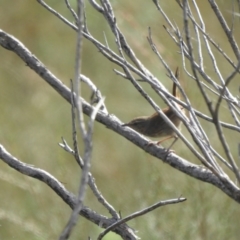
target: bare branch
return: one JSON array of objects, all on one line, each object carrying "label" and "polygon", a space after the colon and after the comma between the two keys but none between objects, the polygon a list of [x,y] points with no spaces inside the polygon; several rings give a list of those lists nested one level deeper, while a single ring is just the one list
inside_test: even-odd
[{"label": "bare branch", "polygon": [[[106,114],[101,111],[99,111],[95,119],[106,126],[110,129],[123,136],[141,148],[145,151],[159,159],[164,159],[164,162],[168,164],[182,172],[199,180],[212,184],[220,189],[229,196],[236,201],[240,203],[240,190],[230,179],[226,178],[222,178],[220,179],[214,174],[210,171],[202,167],[192,163],[172,153],[166,157],[166,150],[162,148],[155,145],[148,146],[148,140],[134,131],[128,128],[121,127],[122,123],[116,116]],[[71,104],[71,91],[44,66],[25,46],[13,37],[0,30],[0,45],[5,48],[14,52],[26,63],[26,65],[32,69],[48,83],[65,99]],[[92,111],[92,107],[82,98],[83,112],[88,115],[90,115]]]},{"label": "bare branch", "polygon": [[[65,240],[69,238],[72,230],[76,224],[78,219],[79,213],[83,206],[83,201],[85,196],[86,188],[88,181],[88,175],[90,167],[90,162],[92,147],[91,140],[92,134],[86,132],[84,121],[83,117],[82,104],[80,96],[81,92],[81,83],[79,79],[81,68],[82,46],[82,36],[83,22],[84,0],[78,0],[77,15],[77,24],[78,28],[77,35],[76,54],[75,65],[75,79],[73,87],[74,96],[72,93],[72,96],[76,98],[74,100],[77,113],[78,121],[78,125],[84,141],[85,145],[85,151],[83,169],[81,181],[80,183],[78,196],[76,205],[73,210],[69,220],[59,238],[61,240]],[[74,135],[77,133],[73,133]]]},{"label": "bare branch", "polygon": [[53,9],[47,4],[42,0],[37,0],[38,4],[39,3],[50,12],[53,14],[62,21],[76,31],[77,29],[77,27],[69,21],[56,11]]},{"label": "bare branch", "polygon": [[208,3],[209,1],[211,8],[212,6],[213,11],[218,19],[220,24],[221,24],[223,31],[224,29],[225,34],[228,39],[228,40],[237,59],[239,62],[240,57],[239,53],[239,49],[234,37],[231,30],[228,26],[221,12],[218,7],[218,6],[215,1],[216,0],[208,0]]},{"label": "bare branch", "polygon": [[74,18],[76,23],[77,23],[79,19],[78,20],[78,16],[71,6],[69,2],[69,0],[65,0],[66,5],[69,10]]},{"label": "bare branch", "polygon": [[[80,76],[80,80],[87,84],[92,91],[91,102],[91,104],[99,103],[99,100],[100,102],[103,98],[102,95],[100,91],[90,79],[82,74]],[[103,112],[108,113],[107,109],[103,101],[102,104],[100,108]]]},{"label": "bare branch", "polygon": [[[14,52],[32,69],[72,105],[72,128],[73,150],[63,138],[59,145],[66,151],[73,155],[77,163],[83,171],[77,197],[68,191],[53,177],[44,171],[23,163],[13,157],[0,145],[0,158],[11,167],[24,174],[41,180],[53,189],[73,210],[67,225],[59,239],[68,239],[80,215],[106,230],[98,236],[100,240],[110,231],[117,233],[124,239],[137,239],[135,232],[126,225],[127,221],[147,213],[165,204],[184,201],[186,199],[182,198],[160,202],[141,211],[132,214],[122,219],[111,204],[101,194],[90,171],[90,162],[93,145],[92,140],[93,128],[95,120],[132,142],[146,152],[166,163],[176,169],[194,178],[211,184],[218,188],[234,200],[240,204],[240,174],[237,160],[231,149],[235,149],[228,140],[222,127],[233,130],[237,135],[240,131],[240,104],[239,97],[232,94],[230,86],[240,72],[240,54],[238,45],[234,35],[237,22],[233,0],[230,24],[226,21],[215,0],[208,0],[210,8],[211,7],[236,58],[232,59],[230,53],[224,50],[226,45],[219,46],[213,35],[207,31],[208,28],[200,7],[196,0],[176,0],[179,7],[178,15],[182,13],[183,25],[184,29],[176,22],[162,9],[162,3],[157,0],[152,0],[165,22],[164,28],[177,48],[181,58],[183,68],[192,85],[199,91],[205,105],[205,110],[209,111],[208,117],[197,109],[193,105],[171,68],[168,62],[153,40],[154,35],[149,28],[147,40],[154,53],[165,69],[169,78],[177,88],[182,100],[174,93],[170,93],[158,78],[145,67],[131,47],[119,24],[119,19],[116,18],[112,3],[108,0],[89,0],[90,5],[97,14],[102,16],[109,27],[116,44],[115,48],[109,43],[104,31],[104,42],[102,43],[90,33],[84,6],[84,0],[79,0],[77,15],[72,7],[69,0],[65,0],[66,8],[71,14],[70,18],[75,19],[75,25],[42,0],[37,0],[38,3],[76,32],[77,36],[74,87],[68,88],[56,77],[19,41],[0,29],[0,46]],[[201,165],[193,164],[194,159],[184,159],[158,145],[150,144],[149,140],[130,128],[124,128],[121,121],[115,116],[107,111],[101,92],[95,82],[81,73],[81,50],[83,37],[93,45],[103,57],[113,63],[118,70],[114,70],[116,74],[131,82],[134,87],[146,100],[164,122],[175,135],[181,139],[187,147],[198,159]],[[84,206],[83,201],[88,184],[95,197],[111,214],[110,218],[103,216]],[[178,130],[177,126],[166,113],[166,109],[169,109],[182,121],[191,136],[190,140]],[[146,85],[150,86],[169,107],[162,110],[147,92]],[[215,140],[203,125],[199,117],[209,122],[215,135],[222,148],[220,151],[213,143]],[[91,99],[87,102],[81,95],[81,85],[86,83],[92,93]],[[82,157],[79,150],[77,135],[79,129],[84,143]],[[223,103],[226,104],[229,117],[225,122],[221,121]],[[222,68],[222,58],[231,70],[227,73]],[[83,113],[90,117],[89,122],[84,121]],[[216,74],[211,74],[212,69]]]},{"label": "bare branch", "polygon": [[146,214],[162,206],[167,206],[165,205],[180,203],[185,201],[188,199],[184,198],[180,197],[181,198],[173,199],[169,200],[161,201],[153,205],[142,210],[136,212],[116,222],[105,230],[105,231],[100,234],[97,240],[101,240],[107,233],[111,231],[116,227],[122,224],[122,223],[126,223],[126,222],[138,217]]}]

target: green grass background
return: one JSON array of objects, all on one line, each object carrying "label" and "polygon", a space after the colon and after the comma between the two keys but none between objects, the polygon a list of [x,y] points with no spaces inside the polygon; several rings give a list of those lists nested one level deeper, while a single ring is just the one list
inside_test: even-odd
[{"label": "green grass background", "polygon": [[[124,216],[148,206],[158,201],[181,196],[188,198],[186,202],[161,208],[142,217],[133,220],[128,224],[136,230],[141,239],[193,239],[197,240],[218,239],[240,239],[239,205],[219,190],[210,185],[196,180],[179,172],[149,155],[125,139],[96,122],[94,130],[94,146],[91,170],[101,191],[108,201]],[[47,171],[59,180],[72,192],[77,193],[80,175],[80,171],[73,158],[58,146],[62,136],[71,144],[71,127],[70,106],[56,92],[31,70],[13,53],[0,47],[0,142],[10,152],[21,160]],[[57,239],[68,219],[71,210],[51,189],[41,182],[22,175],[0,161],[0,239],[36,240]],[[69,86],[69,79],[74,77],[74,68],[76,37],[74,32],[33,0],[18,1],[14,0],[0,0],[0,28],[12,34],[21,41],[62,81]],[[151,26],[154,40],[159,50],[171,67],[182,66],[178,50],[162,27],[165,22],[151,1],[116,1],[111,1],[117,18],[117,22],[137,56],[154,75],[167,87],[171,88],[171,82],[166,76],[166,72],[151,50],[146,39],[148,26]],[[106,98],[106,104],[109,111],[125,122],[137,116],[150,114],[154,111],[129,82],[115,75],[112,70],[117,67],[105,59],[92,44],[84,39],[82,73],[91,78]],[[89,31],[103,43],[105,32],[109,45],[115,49],[114,39],[104,19],[87,2],[86,6]],[[234,59],[227,40],[207,2],[198,0],[209,33],[222,47]],[[81,218],[70,239],[85,239],[89,236],[94,240],[102,230],[85,219]],[[183,83],[193,106],[202,111],[208,113],[194,82],[182,73]],[[161,0],[161,3],[168,15],[179,25],[182,32],[182,13],[174,1]],[[237,142],[239,142],[239,134],[228,130],[224,130],[233,155],[237,160]],[[85,204],[98,212],[109,216],[88,189]],[[199,163],[179,140],[174,147],[176,153],[192,162]],[[203,121],[202,122],[210,139],[219,152],[223,154],[213,126]],[[69,19],[73,21],[63,1],[49,0],[50,5]],[[218,1],[229,24],[231,23],[231,1]],[[231,69],[218,53],[217,58],[222,73],[226,77]],[[224,103],[221,108],[221,116],[223,120],[233,122]],[[238,75],[229,87],[236,97],[240,82]],[[164,104],[149,87],[143,84],[146,90],[160,106],[164,107]],[[208,73],[216,79],[209,57],[206,57],[205,66]],[[88,100],[90,96],[89,89],[83,85],[83,96]],[[108,234],[104,239],[116,240],[121,238],[114,234]],[[235,38],[239,43],[239,31],[235,31]],[[239,19],[235,19],[235,27],[239,29]],[[190,138],[183,127],[183,132]]]}]

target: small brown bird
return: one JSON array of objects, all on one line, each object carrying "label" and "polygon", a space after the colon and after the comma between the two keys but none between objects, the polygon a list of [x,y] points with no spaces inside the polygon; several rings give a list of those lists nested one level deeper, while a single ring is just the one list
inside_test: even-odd
[{"label": "small brown bird", "polygon": [[[139,117],[138,117],[134,119],[128,123],[121,125],[123,126],[127,126],[144,135],[150,137],[160,137],[158,138],[166,137],[160,141],[157,142],[158,145],[167,140],[171,138],[175,138],[175,139],[169,148],[174,144],[177,139],[177,137],[175,133],[172,128],[168,125],[160,115],[157,112],[152,115],[148,117],[147,116]],[[164,112],[164,113],[172,122],[176,127],[180,127],[181,121],[177,115],[175,113],[170,107],[167,107],[161,110]],[[177,93],[177,88],[175,83],[173,83],[173,87],[172,92],[173,96],[180,99],[180,98]],[[179,71],[177,67],[175,74],[175,76],[178,80],[179,76]],[[179,107],[183,110],[182,106]]]}]

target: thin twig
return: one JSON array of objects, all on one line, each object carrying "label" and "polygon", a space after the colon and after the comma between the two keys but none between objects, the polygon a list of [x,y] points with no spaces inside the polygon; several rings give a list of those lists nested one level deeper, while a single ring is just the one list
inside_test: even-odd
[{"label": "thin twig", "polygon": [[[91,90],[92,90],[91,103],[91,104],[95,104],[97,103],[103,98],[102,95],[100,91],[96,86],[91,79],[82,74],[80,76],[80,80],[88,85]],[[108,111],[103,101],[101,108],[100,108],[102,112],[108,113]]]},{"label": "thin twig", "polygon": [[168,205],[170,204],[174,204],[186,201],[188,199],[184,198],[180,197],[181,198],[173,199],[169,200],[161,201],[153,205],[142,210],[136,212],[116,222],[112,225],[110,226],[106,229],[98,236],[97,240],[102,240],[105,235],[116,227],[121,225],[122,223],[126,223],[126,222],[138,217],[146,214],[162,206]]},{"label": "thin twig", "polygon": [[[82,176],[79,188],[78,198],[68,222],[61,234],[58,240],[65,240],[69,238],[72,230],[76,224],[79,216],[79,212],[80,212],[83,206],[83,201],[85,196],[86,188],[88,181],[88,174],[90,166],[90,157],[92,148],[91,147],[91,138],[92,134],[90,132],[89,136],[86,131],[84,122],[83,117],[82,104],[80,96],[81,92],[81,87],[79,77],[81,69],[81,64],[82,38],[83,18],[84,4],[84,0],[78,0],[77,11],[77,15],[78,19],[77,24],[78,28],[77,35],[76,54],[75,65],[75,79],[73,89],[75,100],[74,102],[76,107],[77,114],[78,120],[78,124],[85,146],[84,163],[82,172]],[[90,139],[90,144],[89,142]]]},{"label": "thin twig", "polygon": [[59,13],[53,9],[47,4],[42,0],[37,0],[38,4],[39,3],[50,12],[53,14],[62,21],[76,31],[77,30],[77,26],[73,24],[65,18]]},{"label": "thin twig", "polygon": [[208,3],[209,1],[211,8],[212,6],[213,11],[215,14],[218,20],[218,21],[221,25],[223,30],[224,30],[226,37],[227,37],[230,44],[232,48],[233,52],[238,60],[240,59],[240,55],[239,48],[233,35],[230,28],[229,28],[225,19],[223,16],[223,15],[219,9],[217,4],[215,0],[208,0]]},{"label": "thin twig", "polygon": [[65,0],[66,5],[69,10],[73,16],[75,20],[76,24],[78,21],[78,16],[71,6],[69,2],[69,0]]},{"label": "thin twig", "polygon": [[[193,74],[202,95],[211,113],[213,113],[213,111],[211,103],[208,97],[203,89],[202,85],[201,85],[195,68],[192,43],[191,42],[189,25],[188,18],[188,5],[186,0],[183,0],[183,11],[184,21],[184,25],[186,40],[189,51],[190,61]],[[211,170],[220,178],[225,178],[225,174],[219,165],[215,160],[209,148],[209,145],[203,144],[203,142],[199,141],[197,141],[197,143],[200,148],[206,159],[203,163],[206,163],[206,161],[209,163],[207,167],[209,167],[209,164],[211,164]]]}]

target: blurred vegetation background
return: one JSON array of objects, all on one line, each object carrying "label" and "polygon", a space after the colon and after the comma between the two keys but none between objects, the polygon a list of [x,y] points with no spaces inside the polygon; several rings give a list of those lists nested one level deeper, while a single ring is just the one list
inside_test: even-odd
[{"label": "blurred vegetation background", "polygon": [[[94,147],[91,170],[101,191],[108,201],[124,216],[148,206],[158,201],[181,196],[188,198],[186,202],[161,208],[144,216],[131,221],[129,225],[137,230],[141,239],[193,239],[197,240],[216,239],[238,239],[240,235],[239,205],[213,186],[188,177],[149,155],[126,140],[97,122],[94,131]],[[62,136],[71,144],[71,126],[70,105],[28,67],[13,53],[0,47],[0,127],[0,141],[6,149],[21,160],[47,171],[63,183],[70,191],[77,193],[79,183],[80,171],[73,158],[58,146]],[[71,210],[61,199],[43,183],[21,175],[0,161],[0,239],[36,240],[57,239],[68,219]],[[67,85],[74,74],[76,33],[47,11],[35,1],[0,0],[0,28],[13,35],[21,41],[59,78]],[[148,26],[152,28],[153,38],[159,50],[173,70],[178,66],[182,67],[181,58],[176,47],[162,26],[165,22],[156,9],[152,1],[118,1],[111,1],[117,18],[117,22],[137,56],[154,75],[164,83],[166,87],[171,88],[171,82],[166,75],[166,72],[151,50],[146,39]],[[92,44],[84,39],[82,73],[91,78],[106,98],[106,104],[110,113],[115,115],[124,122],[128,121],[137,116],[152,114],[153,110],[128,81],[116,76],[112,70],[117,67],[105,59]],[[227,40],[214,15],[207,1],[197,1],[202,12],[209,33],[224,49],[234,59]],[[105,32],[109,45],[115,49],[113,36],[102,17],[86,2],[87,19],[90,32],[103,43]],[[81,218],[70,239],[85,239],[89,236],[95,240],[102,229]],[[198,94],[195,83],[182,74],[183,84],[194,107],[204,112],[209,113]],[[170,18],[182,27],[182,14],[175,1],[162,0],[161,4]],[[48,4],[69,19],[73,20],[63,1],[55,0],[47,0]],[[179,140],[174,146],[176,153],[192,162],[199,163]],[[108,216],[108,212],[99,205],[88,189],[85,205]],[[237,160],[237,144],[240,136],[226,129],[225,133],[229,141],[233,155]],[[217,1],[230,25],[231,22],[231,1]],[[204,127],[208,128],[207,133],[217,149],[221,148],[217,140],[214,128],[209,124],[202,121]],[[219,64],[223,75],[227,76],[231,68],[219,57]],[[164,104],[149,87],[142,84],[159,105],[164,108]],[[238,95],[239,79],[235,79],[230,87],[234,95]],[[232,121],[223,103],[221,113],[224,120]],[[209,59],[205,60],[205,66],[209,74],[215,75]],[[82,94],[88,101],[91,93],[84,85]],[[116,240],[121,238],[114,234],[108,234],[104,239]],[[235,31],[235,36],[239,44],[239,32]],[[234,22],[239,29],[239,18]],[[76,0],[69,1],[74,5]],[[183,127],[183,132],[187,134]]]}]

